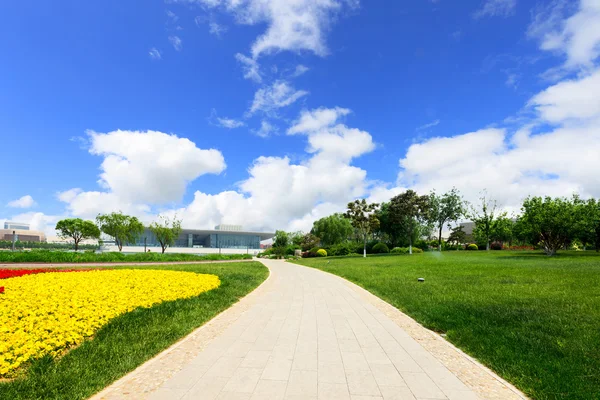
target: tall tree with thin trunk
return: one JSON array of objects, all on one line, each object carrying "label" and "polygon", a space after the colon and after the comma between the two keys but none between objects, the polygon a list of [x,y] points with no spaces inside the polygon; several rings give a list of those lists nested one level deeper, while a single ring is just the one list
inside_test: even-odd
[{"label": "tall tree with thin trunk", "polygon": [[440,196],[434,192],[433,190],[429,196],[429,219],[434,224],[438,231],[438,250],[442,251],[442,232],[444,225],[459,220],[464,213],[464,203],[457,189],[453,188],[449,191]]},{"label": "tall tree with thin trunk", "polygon": [[479,208],[477,208],[471,204],[471,209],[470,217],[475,225],[473,235],[486,243],[486,250],[490,251],[490,243],[493,237],[495,224],[497,219],[506,217],[506,213],[499,213],[497,209],[497,204],[495,200],[491,200],[485,190],[481,193]]},{"label": "tall tree with thin trunk", "polygon": [[349,219],[352,225],[363,240],[363,256],[366,257],[366,245],[369,234],[379,228],[379,221],[374,213],[375,213],[379,205],[376,203],[368,204],[365,199],[360,200],[356,200],[353,202],[348,203],[348,209],[344,215],[345,217]]},{"label": "tall tree with thin trunk", "polygon": [[143,224],[135,217],[126,215],[120,212],[114,212],[109,214],[99,214],[96,219],[96,221],[101,231],[114,239],[119,251],[122,251],[123,244],[135,242],[136,238],[143,232],[144,228]]},{"label": "tall tree with thin trunk", "polygon": [[91,239],[100,239],[100,229],[91,221],[78,218],[69,218],[58,221],[55,228],[59,236],[63,239],[73,239],[75,252],[77,251],[79,245],[82,240]]},{"label": "tall tree with thin trunk", "polygon": [[181,220],[177,220],[175,216],[171,221],[169,218],[162,216],[159,217],[159,222],[152,222],[148,228],[154,235],[161,246],[162,252],[164,254],[167,247],[174,245],[176,240],[182,232],[181,224]]},{"label": "tall tree with thin trunk", "polygon": [[407,190],[407,191],[392,198],[390,202],[389,211],[389,215],[390,221],[403,229],[409,239],[409,254],[412,254],[412,245],[413,237],[418,228],[429,220],[429,196],[426,195],[420,196],[413,190]]}]

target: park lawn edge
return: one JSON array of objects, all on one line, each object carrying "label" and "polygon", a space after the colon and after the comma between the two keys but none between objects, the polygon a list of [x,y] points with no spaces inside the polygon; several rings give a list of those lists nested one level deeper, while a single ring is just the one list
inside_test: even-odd
[{"label": "park lawn edge", "polygon": [[12,381],[0,382],[0,399],[87,399],[171,347],[176,345],[192,332],[201,327],[255,290],[269,278],[269,269],[260,262],[242,263],[184,264],[112,267],[118,269],[164,269],[218,275],[221,280],[220,287],[191,298],[160,303],[150,308],[140,308],[115,318],[96,332],[93,340],[87,340],[58,360],[46,357],[33,361],[22,376]]}]

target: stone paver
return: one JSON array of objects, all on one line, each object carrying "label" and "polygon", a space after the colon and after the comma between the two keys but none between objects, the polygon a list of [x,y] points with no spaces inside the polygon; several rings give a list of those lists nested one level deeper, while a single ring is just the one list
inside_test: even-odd
[{"label": "stone paver", "polygon": [[[522,394],[494,374],[438,336],[427,330],[388,304],[345,280],[318,270],[274,260],[262,260],[271,272],[269,280],[249,296],[209,323],[207,329],[214,329],[214,336],[201,343],[194,334],[180,344],[158,356],[94,397],[98,399],[134,398],[159,400],[184,399],[399,399],[417,400],[422,399],[525,399]],[[152,385],[152,373],[157,380],[161,368],[172,372]],[[176,351],[190,355],[185,359],[170,357]],[[221,328],[217,329],[210,324],[216,324]]]}]

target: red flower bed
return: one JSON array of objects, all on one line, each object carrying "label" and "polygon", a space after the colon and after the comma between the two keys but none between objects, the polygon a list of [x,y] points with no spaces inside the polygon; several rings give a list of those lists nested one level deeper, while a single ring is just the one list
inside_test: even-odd
[{"label": "red flower bed", "polygon": [[52,272],[70,272],[89,271],[89,269],[56,269],[44,268],[42,269],[0,269],[0,279],[5,279],[14,277],[18,277],[26,275],[33,274]]}]

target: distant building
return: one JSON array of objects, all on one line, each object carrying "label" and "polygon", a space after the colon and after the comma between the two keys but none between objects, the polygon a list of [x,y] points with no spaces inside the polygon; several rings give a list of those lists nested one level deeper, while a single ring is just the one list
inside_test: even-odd
[{"label": "distant building", "polygon": [[9,229],[16,230],[30,230],[30,226],[29,224],[16,222],[6,221],[4,224],[4,229],[11,230]]},{"label": "distant building", "polygon": [[46,242],[46,237],[44,233],[39,231],[30,230],[30,225],[28,224],[8,221],[4,223],[4,229],[0,229],[0,240],[7,241],[13,241],[13,232],[16,236],[16,240],[23,242]]},{"label": "distant building", "polygon": [[[172,247],[187,248],[237,249],[261,249],[261,241],[270,239],[274,237],[274,233],[261,232],[243,231],[242,226],[236,225],[218,225],[212,230],[182,229],[182,232],[177,239]],[[138,237],[135,246],[144,246],[144,239],[147,246],[151,247],[160,245],[153,233],[149,230],[145,229],[142,235]]]}]

